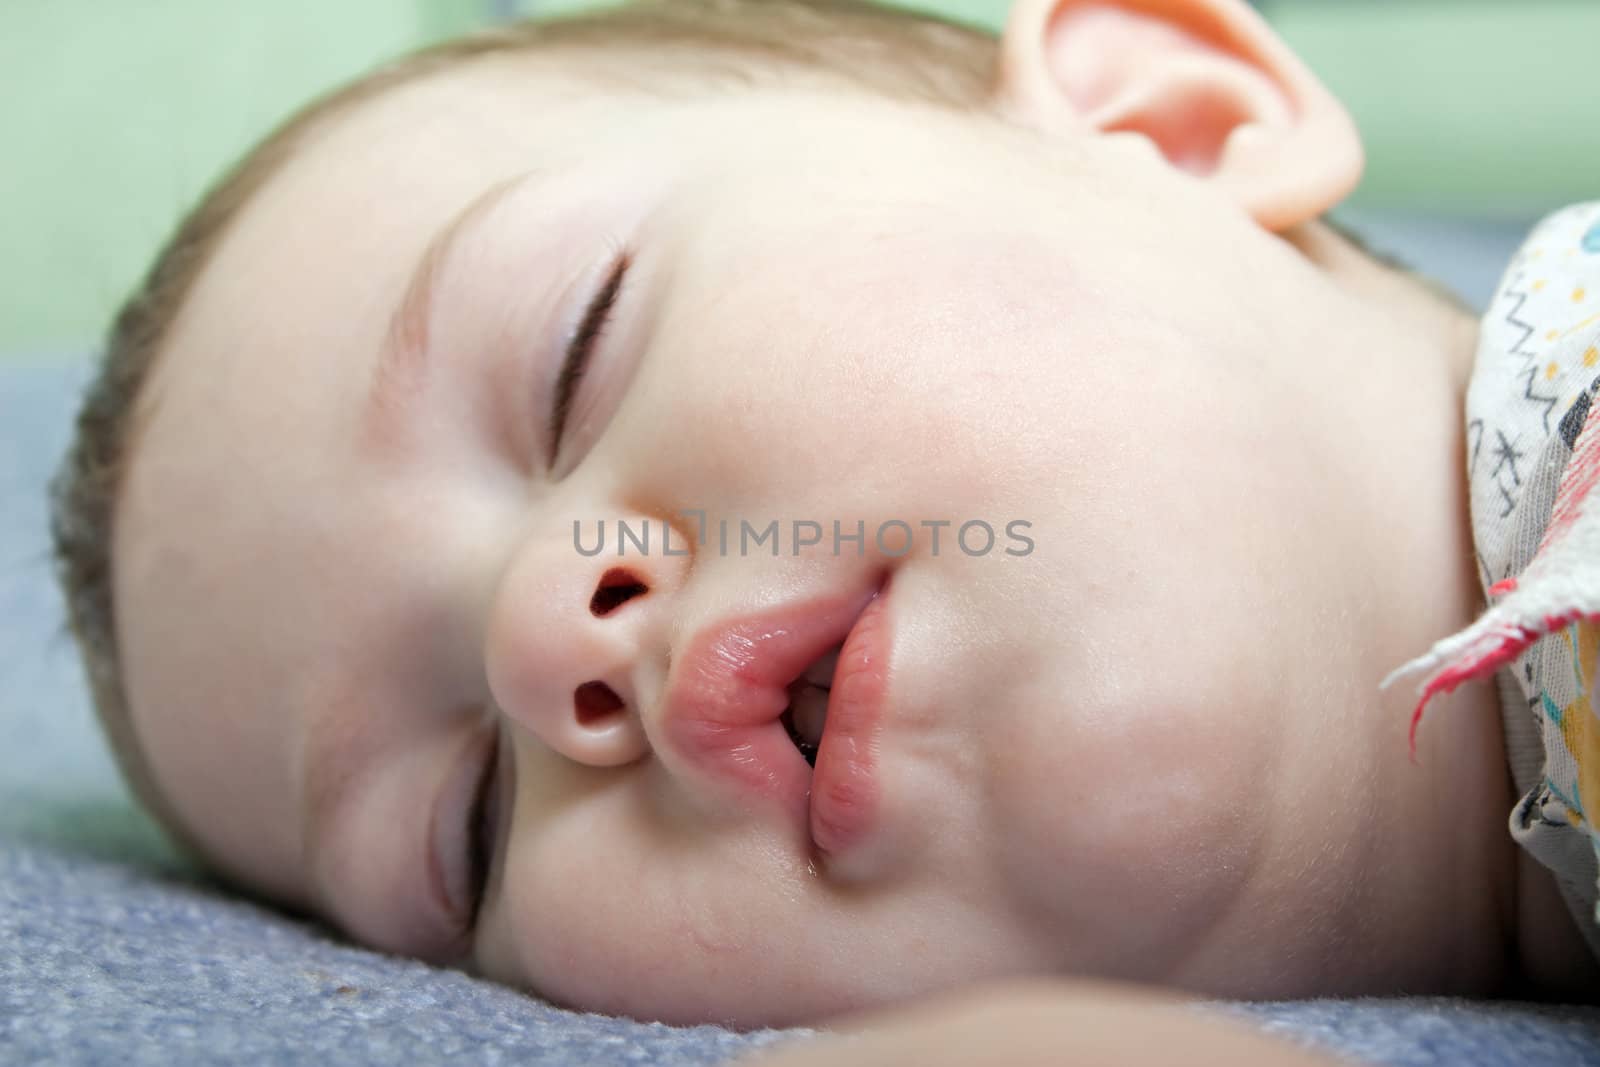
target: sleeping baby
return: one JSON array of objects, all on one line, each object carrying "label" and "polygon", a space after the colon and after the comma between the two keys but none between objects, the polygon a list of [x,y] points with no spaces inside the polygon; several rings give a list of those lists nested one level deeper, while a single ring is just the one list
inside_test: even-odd
[{"label": "sleeping baby", "polygon": [[[1534,557],[1560,489],[1582,534],[1584,495],[1560,476],[1582,458],[1597,308],[1573,278],[1600,276],[1582,208],[1554,218],[1519,259],[1529,298],[1503,351],[1459,306],[1319,221],[1359,180],[1363,149],[1348,114],[1243,0],[1018,0],[1000,38],[921,15],[839,0],[676,0],[499,29],[405,58],[310,106],[248,155],[185,219],[117,320],[56,490],[59,565],[97,704],[121,766],[144,805],[224,882],[383,950],[465,968],[573,1007],[669,1021],[783,1026],[1029,976],[1068,976],[1232,998],[1431,992],[1589,999],[1596,982],[1593,852],[1573,776],[1544,772],[1557,740],[1581,764],[1596,644],[1574,599],[1546,642],[1504,625],[1413,666],[1440,670],[1411,756],[1412,687],[1379,685],[1392,670],[1476,621]],[[1559,640],[1573,648],[1559,699],[1535,669]],[[1541,695],[1579,725],[1542,730]]]}]

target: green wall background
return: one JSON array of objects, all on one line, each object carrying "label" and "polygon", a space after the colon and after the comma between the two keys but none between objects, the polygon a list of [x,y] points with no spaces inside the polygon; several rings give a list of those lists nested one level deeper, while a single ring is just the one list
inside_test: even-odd
[{"label": "green wall background", "polygon": [[4,0],[0,17],[0,360],[78,354],[98,339],[108,320],[180,216],[222,170],[300,102],[389,56],[468,27],[482,5],[418,0],[127,0],[115,3],[72,4],[51,0]]},{"label": "green wall background", "polygon": [[[168,0],[86,5],[37,0],[5,0],[0,27],[0,360],[66,357],[90,347],[180,214],[224,167],[296,105],[386,57],[482,23],[498,5],[486,0]],[[1565,202],[1600,196],[1600,140],[1593,106],[1595,45],[1600,39],[1600,3],[1585,0],[1282,0],[1265,6],[1281,32],[1350,106],[1367,139],[1370,169],[1353,203],[1368,211],[1418,211],[1527,219]],[[1003,15],[1004,0],[928,0],[915,4],[993,27]],[[582,0],[548,0],[541,12],[590,6]]]}]

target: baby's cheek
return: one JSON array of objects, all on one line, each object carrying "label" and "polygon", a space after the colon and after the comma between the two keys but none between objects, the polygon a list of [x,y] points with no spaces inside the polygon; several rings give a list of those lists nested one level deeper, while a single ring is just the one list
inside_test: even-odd
[{"label": "baby's cheek", "polygon": [[1083,715],[1053,743],[1023,747],[1008,753],[1011,773],[998,778],[994,834],[1011,890],[1031,900],[1032,908],[1054,918],[1065,970],[1133,980],[1162,980],[1243,893],[1267,832],[1251,782],[1259,782],[1259,741],[1243,728],[1203,729],[1214,718],[1175,701],[1169,705],[1146,704]]}]

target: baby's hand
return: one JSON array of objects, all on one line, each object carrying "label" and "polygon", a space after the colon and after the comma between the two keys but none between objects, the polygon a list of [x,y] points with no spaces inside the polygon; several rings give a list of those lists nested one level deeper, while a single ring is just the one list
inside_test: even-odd
[{"label": "baby's hand", "polygon": [[1019,1067],[1038,1065],[1084,1067],[1186,1064],[1192,1066],[1331,1067],[1344,1061],[1268,1037],[1239,1023],[1208,1016],[1174,995],[1134,987],[1096,983],[1041,980],[992,985],[924,1000],[907,1007],[847,1018],[831,1025],[827,1036],[787,1043],[740,1062],[740,1067],[842,1067],[901,1065],[912,1067],[998,1063]]}]

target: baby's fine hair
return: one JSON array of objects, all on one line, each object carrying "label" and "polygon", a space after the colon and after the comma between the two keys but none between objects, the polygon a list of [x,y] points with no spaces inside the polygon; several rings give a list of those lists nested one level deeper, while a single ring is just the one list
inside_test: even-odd
[{"label": "baby's fine hair", "polygon": [[[71,445],[52,483],[52,531],[57,574],[65,595],[68,623],[80,650],[96,711],[122,774],[137,798],[180,843],[199,852],[155,781],[132,726],[119,658],[112,549],[120,487],[154,400],[144,388],[189,294],[237,218],[311,134],[386,91],[486,58],[536,53],[566,62],[572,74],[609,91],[664,94],[726,92],[808,79],[963,110],[981,107],[988,99],[999,51],[993,35],[946,20],[853,0],[648,0],[581,16],[506,25],[406,55],[307,105],[290,117],[223,175],[182,220],[111,324],[96,375],[85,391]],[[175,501],[171,521],[184,521]]]}]

